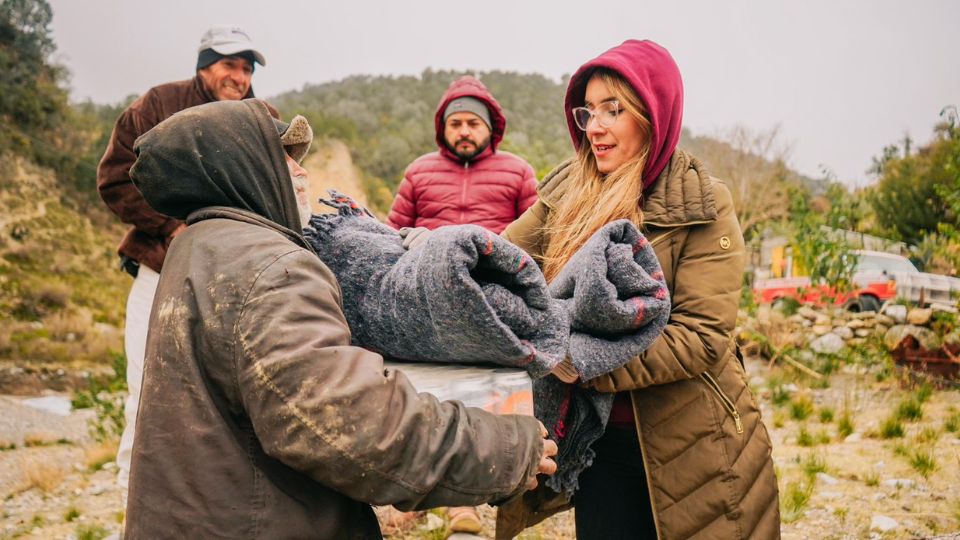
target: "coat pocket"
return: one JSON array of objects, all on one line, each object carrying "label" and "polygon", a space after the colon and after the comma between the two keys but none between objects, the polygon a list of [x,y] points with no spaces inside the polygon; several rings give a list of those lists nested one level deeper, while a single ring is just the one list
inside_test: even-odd
[{"label": "coat pocket", "polygon": [[699,376],[704,382],[718,398],[722,406],[733,419],[737,434],[743,434],[743,427],[740,415],[734,402],[724,393],[719,384],[709,373],[705,372]]}]

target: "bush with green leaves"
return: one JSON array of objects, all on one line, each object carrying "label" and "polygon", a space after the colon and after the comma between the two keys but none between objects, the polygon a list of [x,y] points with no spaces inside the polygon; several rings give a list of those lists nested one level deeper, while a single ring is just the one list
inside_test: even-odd
[{"label": "bush with green leaves", "polygon": [[91,380],[89,387],[85,390],[77,391],[72,399],[72,406],[76,409],[91,408],[95,409],[95,416],[89,420],[88,429],[92,438],[98,442],[103,442],[119,438],[125,426],[124,403],[127,389],[126,378],[126,356],[116,352],[113,357],[113,374],[107,382],[101,383],[95,379]]}]

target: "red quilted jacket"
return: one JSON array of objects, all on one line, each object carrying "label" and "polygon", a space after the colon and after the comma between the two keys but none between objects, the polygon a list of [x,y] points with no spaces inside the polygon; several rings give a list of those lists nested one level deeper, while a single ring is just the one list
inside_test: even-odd
[{"label": "red quilted jacket", "polygon": [[[435,113],[436,139],[439,151],[422,156],[408,166],[386,222],[394,228],[422,226],[432,229],[445,225],[460,224],[474,224],[482,226],[498,234],[536,201],[536,179],[532,166],[513,154],[496,151],[505,131],[506,119],[499,104],[479,80],[468,76],[453,82],[442,97]],[[469,162],[464,162],[448,149],[444,141],[443,112],[451,100],[465,96],[471,96],[484,102],[489,109],[492,125],[491,143],[488,148]]]}]

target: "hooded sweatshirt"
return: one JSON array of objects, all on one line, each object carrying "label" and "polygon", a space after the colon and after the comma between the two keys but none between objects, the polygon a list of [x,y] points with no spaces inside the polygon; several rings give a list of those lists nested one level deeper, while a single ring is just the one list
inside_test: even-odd
[{"label": "hooded sweatshirt", "polygon": [[616,72],[628,82],[646,108],[651,127],[650,153],[643,174],[643,184],[645,191],[656,180],[669,162],[680,139],[683,108],[683,86],[679,68],[667,50],[652,41],[628,40],[581,66],[571,78],[566,94],[564,106],[567,123],[574,146],[578,151],[584,140],[584,132],[577,127],[573,117],[572,109],[584,105],[586,87],[593,73],[598,69],[603,68]]},{"label": "hooded sweatshirt", "polygon": [[[575,124],[572,109],[584,105],[587,84],[595,71],[602,68],[616,72],[625,79],[644,104],[651,127],[649,156],[643,172],[643,185],[645,193],[668,165],[678,144],[682,126],[683,98],[683,86],[679,69],[672,57],[666,49],[649,40],[627,40],[619,46],[612,48],[582,65],[571,78],[566,93],[564,105],[566,119],[574,147],[578,150],[585,141],[584,132]],[[626,427],[633,425],[633,415],[629,397],[625,393],[617,396],[610,418],[610,425]]]},{"label": "hooded sweatshirt", "polygon": [[[524,212],[536,199],[536,178],[532,167],[518,156],[497,149],[505,134],[506,118],[501,107],[484,85],[476,78],[465,76],[453,82],[440,99],[434,118],[438,151],[421,156],[407,168],[387,220],[391,227],[425,227],[431,229],[444,225],[461,224],[473,224],[482,226],[498,234]],[[444,135],[444,111],[451,101],[468,95],[484,103],[490,113],[491,129],[489,146],[469,161],[464,161],[447,146]]]}]

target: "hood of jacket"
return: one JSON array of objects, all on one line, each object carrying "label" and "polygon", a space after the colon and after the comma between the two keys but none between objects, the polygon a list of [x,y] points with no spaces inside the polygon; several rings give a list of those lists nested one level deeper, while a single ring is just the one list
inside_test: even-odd
[{"label": "hood of jacket", "polygon": [[265,103],[255,99],[239,101],[222,101],[196,106],[174,114],[137,139],[133,149],[138,157],[130,172],[131,178],[150,206],[159,212],[182,220],[195,211],[210,207],[230,207],[253,213],[292,231],[301,231],[296,200],[279,134]]},{"label": "hood of jacket", "polygon": [[645,189],[653,183],[668,164],[680,139],[683,107],[683,87],[679,68],[667,50],[652,41],[627,40],[620,45],[605,52],[581,66],[572,77],[567,89],[564,106],[569,132],[575,148],[579,149],[584,134],[576,125],[573,118],[572,109],[583,105],[587,85],[594,71],[603,68],[616,72],[628,82],[645,106],[651,126],[650,151],[643,175],[643,185]]},{"label": "hood of jacket", "polygon": [[490,115],[491,125],[491,139],[488,148],[473,159],[474,161],[496,152],[496,148],[502,140],[506,129],[506,118],[500,105],[482,82],[471,76],[464,76],[451,83],[441,98],[435,113],[435,119],[436,141],[441,155],[455,161],[462,160],[448,148],[444,135],[444,121],[443,114],[447,106],[452,100],[467,96],[478,99],[486,105]]}]

